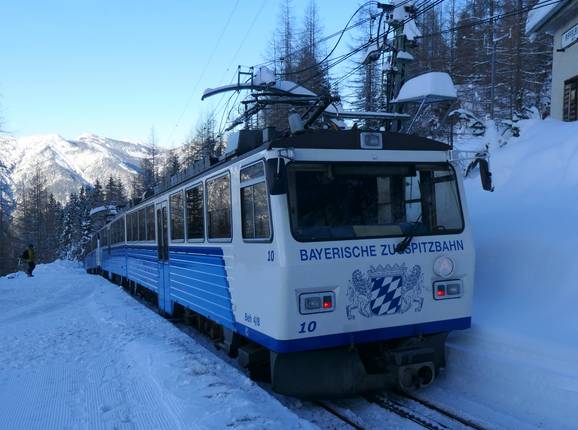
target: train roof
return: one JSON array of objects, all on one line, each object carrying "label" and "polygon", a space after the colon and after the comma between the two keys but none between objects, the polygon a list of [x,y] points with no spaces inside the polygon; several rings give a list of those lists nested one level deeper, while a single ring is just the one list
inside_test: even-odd
[{"label": "train roof", "polygon": [[361,142],[361,135],[368,133],[381,135],[382,147],[371,149],[390,150],[413,151],[447,151],[451,150],[451,146],[447,144],[427,138],[419,136],[393,132],[373,132],[356,129],[349,130],[307,130],[303,132],[285,137],[274,139],[269,143],[269,148],[335,149],[357,150],[362,149]]}]

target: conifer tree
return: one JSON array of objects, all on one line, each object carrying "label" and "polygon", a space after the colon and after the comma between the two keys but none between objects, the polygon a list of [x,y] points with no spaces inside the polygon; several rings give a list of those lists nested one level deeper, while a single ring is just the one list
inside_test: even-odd
[{"label": "conifer tree", "polygon": [[178,173],[180,169],[180,163],[179,158],[177,152],[173,150],[168,153],[163,171],[163,175],[165,180],[169,180],[171,176],[172,176]]},{"label": "conifer tree", "polygon": [[59,245],[61,259],[71,259],[74,257],[78,235],[76,233],[76,220],[78,216],[78,198],[76,193],[71,193],[67,203],[63,209],[62,220],[62,224],[60,238],[60,247]]},{"label": "conifer tree", "polygon": [[104,197],[105,195],[104,201],[105,201],[107,205],[115,205],[117,204],[116,200],[117,196],[117,185],[113,175],[110,175],[107,181],[104,192]]},{"label": "conifer tree", "polygon": [[91,205],[91,207],[98,207],[102,205],[104,203],[105,197],[102,185],[99,179],[97,178],[92,189],[90,193]]},{"label": "conifer tree", "polygon": [[114,188],[114,200],[116,203],[117,207],[122,207],[126,206],[127,202],[127,194],[126,189],[122,180],[120,177],[117,177]]},{"label": "conifer tree", "polygon": [[78,220],[77,218],[78,238],[77,247],[74,256],[75,259],[81,259],[84,250],[90,239],[92,232],[92,228],[90,214],[90,200],[87,194],[85,187],[81,187],[78,197]]}]

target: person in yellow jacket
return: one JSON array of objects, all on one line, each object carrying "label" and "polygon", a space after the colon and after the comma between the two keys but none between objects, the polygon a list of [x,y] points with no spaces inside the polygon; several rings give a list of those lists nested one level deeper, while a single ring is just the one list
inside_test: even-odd
[{"label": "person in yellow jacket", "polygon": [[32,273],[36,265],[35,262],[34,248],[32,244],[29,244],[28,248],[24,251],[21,257],[27,264],[27,275],[32,278],[33,274]]}]

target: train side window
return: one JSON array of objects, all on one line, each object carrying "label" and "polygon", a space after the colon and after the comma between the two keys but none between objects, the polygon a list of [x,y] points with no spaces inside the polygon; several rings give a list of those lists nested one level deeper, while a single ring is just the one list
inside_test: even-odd
[{"label": "train side window", "polygon": [[213,179],[207,181],[207,212],[208,234],[209,239],[229,239],[232,237],[231,220],[231,204],[230,179],[229,174]]},{"label": "train side window", "polygon": [[111,245],[113,245],[117,243],[117,232],[119,223],[120,222],[116,221],[112,224],[111,229]]},{"label": "train side window", "polygon": [[133,227],[132,225],[133,233],[133,241],[139,241],[139,222],[138,211],[136,211],[132,213],[133,221]]},{"label": "train side window", "polygon": [[145,209],[143,208],[138,211],[138,240],[141,241],[145,241],[146,239],[146,234],[145,213]]},{"label": "train side window", "polygon": [[263,162],[259,162],[241,170],[241,206],[242,228],[243,238],[247,240],[269,240],[271,237],[271,221],[268,195]]},{"label": "train side window", "polygon": [[131,213],[126,217],[130,220],[128,228],[127,227],[129,237],[131,242],[137,241],[138,239],[138,222],[137,215],[136,211]]},{"label": "train side window", "polygon": [[200,240],[204,239],[204,205],[203,184],[200,184],[192,188],[186,190],[186,209],[187,231],[187,240]]},{"label": "train side window", "polygon": [[121,217],[119,224],[119,242],[125,242],[125,216]]},{"label": "train side window", "polygon": [[171,241],[184,241],[184,209],[183,194],[181,191],[170,196],[170,215],[171,237]]},{"label": "train side window", "polygon": [[114,234],[115,228],[115,223],[112,223],[110,226],[110,243],[112,246],[115,242],[115,238]]},{"label": "train side window", "polygon": [[148,241],[152,241],[156,240],[155,233],[155,222],[154,205],[150,205],[146,207],[146,240]]},{"label": "train side window", "polygon": [[127,242],[131,242],[132,240],[132,218],[131,214],[127,214],[126,217],[126,226],[127,238]]},{"label": "train side window", "polygon": [[138,234],[139,229],[138,224],[138,215],[136,211],[129,214],[132,218],[132,226],[131,231],[132,237],[132,241],[139,241]]}]

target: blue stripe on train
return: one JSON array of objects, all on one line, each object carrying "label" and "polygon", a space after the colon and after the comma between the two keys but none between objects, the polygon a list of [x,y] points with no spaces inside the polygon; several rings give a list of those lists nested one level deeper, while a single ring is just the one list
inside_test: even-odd
[{"label": "blue stripe on train", "polygon": [[233,314],[225,261],[224,261],[222,248],[212,247],[171,247],[169,259],[170,263],[169,268],[170,296],[172,300],[200,314],[205,316],[230,329],[234,329],[235,320]]},{"label": "blue stripe on train", "polygon": [[126,247],[114,247],[110,249],[110,255],[107,248],[102,251],[103,256],[102,260],[102,269],[110,273],[119,274],[117,275],[125,276],[126,272]]},{"label": "blue stripe on train", "polygon": [[[168,269],[169,273],[169,292],[171,300],[215,321],[228,328],[233,329],[235,323],[232,307],[226,268],[222,248],[197,246],[177,247],[172,246],[170,250]],[[157,255],[157,247],[153,245],[148,246],[135,246],[127,247],[127,272],[117,272],[153,291],[158,292],[160,281],[160,264]]]},{"label": "blue stripe on train", "polygon": [[276,352],[284,353],[335,347],[346,345],[368,343],[383,340],[415,336],[422,334],[430,334],[470,328],[471,324],[471,317],[408,325],[354,332],[289,340],[277,340],[242,324],[236,323],[236,330],[241,334],[259,343]]},{"label": "blue stripe on train", "polygon": [[96,252],[97,251],[93,250],[85,256],[84,263],[85,270],[86,269],[92,269],[96,268]]},{"label": "blue stripe on train", "polygon": [[156,246],[148,246],[136,247],[132,246],[127,248],[127,271],[125,276],[129,279],[155,292],[158,292],[160,277],[159,264],[157,254]]}]

